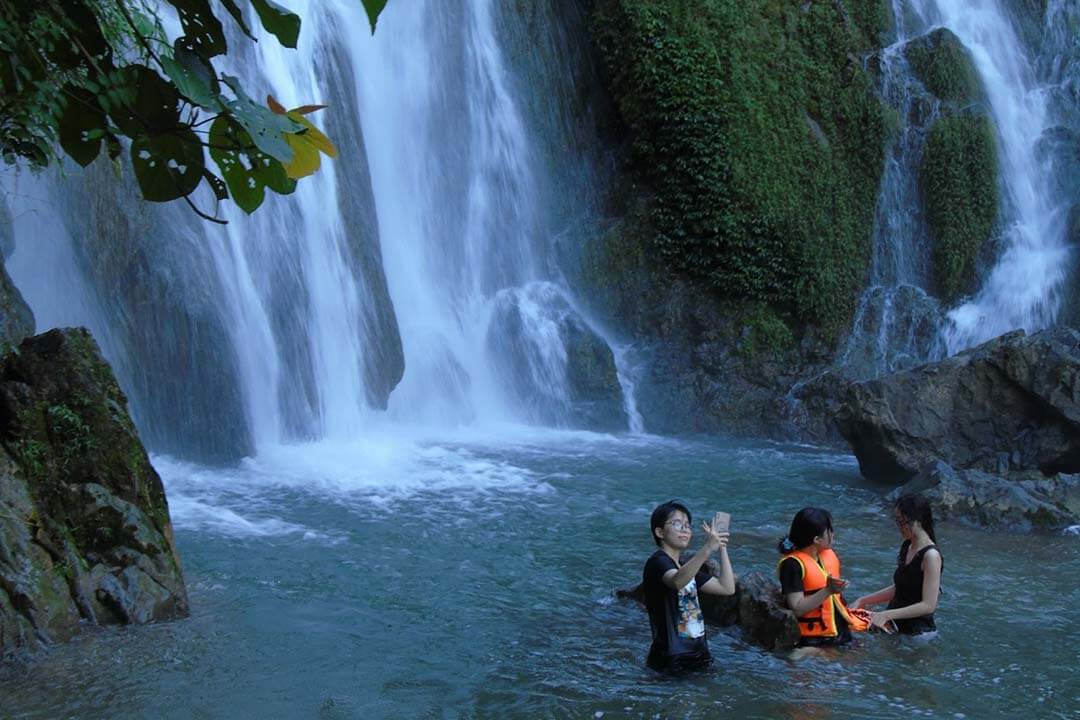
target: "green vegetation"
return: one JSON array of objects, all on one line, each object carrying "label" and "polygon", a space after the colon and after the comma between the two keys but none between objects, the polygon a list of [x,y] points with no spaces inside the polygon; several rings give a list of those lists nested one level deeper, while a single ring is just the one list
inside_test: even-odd
[{"label": "green vegetation", "polygon": [[862,4],[857,16],[849,16],[843,3],[795,3],[779,0],[599,0],[593,22],[594,36],[604,59],[611,90],[630,137],[630,170],[652,194],[648,218],[652,258],[712,290],[719,298],[764,303],[779,313],[835,331],[848,322],[868,268],[873,218],[888,122],[860,58],[881,28],[877,2]]},{"label": "green vegetation", "polygon": [[747,359],[752,360],[762,357],[776,358],[795,345],[795,337],[786,323],[767,306],[759,305],[752,310],[747,318],[739,348],[739,352]]},{"label": "green vegetation", "polygon": [[904,51],[914,73],[924,85],[928,91],[943,101],[962,107],[979,101],[983,95],[981,84],[969,52],[952,32],[943,27],[909,42]]},{"label": "green vegetation", "polygon": [[[170,42],[157,18],[155,5],[147,0],[0,0],[0,155],[10,164],[18,157],[40,167],[56,161],[55,144],[82,166],[92,163],[104,148],[115,163],[122,155],[126,138],[132,167],[144,199],[162,202],[182,198],[206,219],[221,221],[198,210],[188,197],[205,182],[219,202],[230,199],[250,213],[263,201],[265,187],[279,193],[292,193],[296,180],[317,170],[321,154],[337,154],[327,139],[304,116],[321,106],[285,109],[269,98],[266,107],[250,98],[235,77],[217,72],[213,63],[228,51],[224,27],[208,0],[165,0],[178,15],[183,34]],[[245,37],[255,40],[244,14],[249,4],[264,28],[287,47],[296,47],[301,18],[268,0],[220,0]],[[387,0],[361,0],[368,14],[372,29]],[[204,148],[209,150],[221,177],[207,167]]]},{"label": "green vegetation", "polygon": [[932,127],[925,148],[920,179],[934,243],[933,260],[934,281],[943,298],[950,300],[966,290],[973,283],[975,260],[980,248],[991,235],[999,213],[998,161],[993,123],[987,115],[970,113],[939,118]]}]

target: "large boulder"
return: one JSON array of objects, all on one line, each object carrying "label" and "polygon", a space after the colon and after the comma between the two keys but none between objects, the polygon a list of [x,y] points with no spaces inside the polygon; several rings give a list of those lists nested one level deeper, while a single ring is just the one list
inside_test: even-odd
[{"label": "large boulder", "polygon": [[893,500],[904,494],[922,494],[932,502],[937,518],[957,520],[976,526],[1025,532],[1036,531],[1056,531],[1080,523],[1080,476],[1063,474],[1051,477],[1031,476],[1025,478],[1005,477],[977,470],[956,470],[940,461],[926,467],[908,483],[892,492],[888,499]]},{"label": "large boulder", "polygon": [[[738,626],[746,637],[768,650],[787,650],[794,647],[800,636],[798,623],[793,613],[785,607],[779,586],[773,581],[761,573],[753,572],[736,580],[736,594],[729,596],[699,594],[702,610],[707,621],[722,627]],[[616,590],[617,597],[644,603],[644,588],[640,584],[632,588]],[[716,559],[707,560],[707,569],[714,575],[719,574],[720,569]]]},{"label": "large boulder", "polygon": [[973,469],[998,474],[1040,472],[1045,475],[1080,472],[1080,333],[1070,328],[1059,325],[1029,336],[1018,330],[947,359],[874,380],[850,385],[836,417],[837,427],[850,444],[865,477],[905,483],[930,463],[940,460],[959,470]]},{"label": "large boulder", "polygon": [[80,623],[139,623],[185,616],[188,602],[162,482],[151,465],[127,411],[127,402],[89,333],[85,329],[56,330],[26,339],[3,359],[0,368],[0,659],[34,650],[42,644],[67,639],[77,631]]},{"label": "large boulder", "polygon": [[487,351],[508,392],[533,421],[607,431],[628,429],[628,419],[612,350],[604,340],[568,302],[560,289],[551,283],[533,283],[523,287],[504,290],[497,294],[487,333]]}]

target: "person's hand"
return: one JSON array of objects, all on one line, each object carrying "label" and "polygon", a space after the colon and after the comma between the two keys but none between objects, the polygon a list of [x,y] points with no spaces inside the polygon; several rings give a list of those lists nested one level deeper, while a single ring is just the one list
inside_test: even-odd
[{"label": "person's hand", "polygon": [[871,628],[876,628],[888,634],[894,634],[897,630],[894,621],[885,617],[883,612],[870,612],[870,620]]},{"label": "person's hand", "polygon": [[826,586],[830,595],[835,594],[840,594],[849,582],[841,578],[829,576],[827,579],[827,584]]},{"label": "person's hand", "polygon": [[727,545],[730,537],[730,533],[720,529],[723,525],[715,515],[712,522],[703,522],[703,529],[706,535],[705,545],[710,553],[715,552]]}]

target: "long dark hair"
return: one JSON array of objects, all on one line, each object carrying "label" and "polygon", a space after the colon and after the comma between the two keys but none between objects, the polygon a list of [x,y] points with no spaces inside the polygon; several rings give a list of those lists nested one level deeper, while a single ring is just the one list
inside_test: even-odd
[{"label": "long dark hair", "polygon": [[778,551],[782,554],[786,554],[798,549],[811,545],[816,537],[824,535],[826,531],[832,530],[832,523],[831,514],[825,509],[813,507],[805,507],[794,516],[788,535],[781,539],[778,545]]},{"label": "long dark hair", "polygon": [[924,496],[915,494],[906,494],[898,498],[893,507],[907,522],[918,521],[933,543],[936,543],[931,504]]}]

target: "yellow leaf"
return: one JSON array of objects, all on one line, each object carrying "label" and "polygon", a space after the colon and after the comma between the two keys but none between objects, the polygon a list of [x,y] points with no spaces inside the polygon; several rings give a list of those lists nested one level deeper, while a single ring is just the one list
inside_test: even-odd
[{"label": "yellow leaf", "polygon": [[337,150],[331,141],[317,128],[296,110],[287,112],[288,117],[305,128],[301,132],[293,134],[286,134],[285,138],[294,152],[292,160],[284,165],[288,177],[298,179],[314,173],[321,166],[320,152],[332,158],[337,157]]}]

